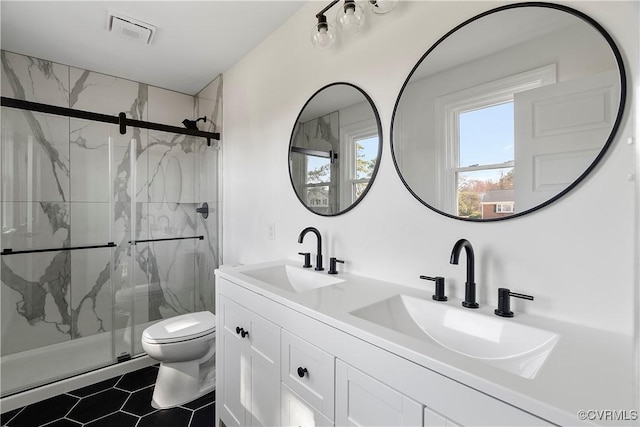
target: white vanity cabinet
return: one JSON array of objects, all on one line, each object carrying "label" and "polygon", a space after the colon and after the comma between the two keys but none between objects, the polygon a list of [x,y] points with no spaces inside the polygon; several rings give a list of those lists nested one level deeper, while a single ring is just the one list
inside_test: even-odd
[{"label": "white vanity cabinet", "polygon": [[217,337],[218,343],[217,362],[223,369],[217,369],[216,396],[223,414],[224,423],[228,426],[276,426],[280,424],[280,400],[279,396],[280,386],[280,327],[225,297],[221,296],[219,303]]},{"label": "white vanity cabinet", "polygon": [[347,332],[340,327],[341,323],[329,317],[314,317],[315,311],[230,276],[218,277],[217,282],[217,391],[216,414],[228,427],[245,425],[296,426],[345,426],[349,425],[442,426],[484,425],[489,426],[532,426],[553,425],[545,420],[409,360],[358,336],[358,330],[352,328]]},{"label": "white vanity cabinet", "polygon": [[336,360],[336,425],[343,426],[413,426],[417,427],[422,426],[423,414],[423,406],[384,384],[365,374],[340,360]]}]

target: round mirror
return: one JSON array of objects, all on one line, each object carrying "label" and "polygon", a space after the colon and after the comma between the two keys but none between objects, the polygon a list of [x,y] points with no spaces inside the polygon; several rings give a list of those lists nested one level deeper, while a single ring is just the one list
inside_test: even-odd
[{"label": "round mirror", "polygon": [[536,210],[558,199],[577,185],[595,166],[611,143],[623,113],[626,89],[626,77],[620,53],[611,38],[599,24],[584,14],[568,7],[544,3],[519,3],[490,10],[459,25],[435,43],[418,62],[403,85],[393,113],[391,135],[392,154],[396,168],[404,184],[417,199],[430,208],[449,217],[474,221],[489,221],[516,217]]},{"label": "round mirror", "polygon": [[298,198],[307,209],[319,215],[330,216],[341,214],[353,208],[367,193],[376,175],[381,154],[382,140],[381,126],[378,112],[370,97],[361,89],[349,83],[334,83],[324,87],[315,93],[306,103],[298,116],[291,135],[289,150],[289,172],[292,185]]}]

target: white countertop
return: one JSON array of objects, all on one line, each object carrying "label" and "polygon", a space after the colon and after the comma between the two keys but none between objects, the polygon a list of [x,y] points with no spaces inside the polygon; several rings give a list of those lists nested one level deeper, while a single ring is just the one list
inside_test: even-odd
[{"label": "white countertop", "polygon": [[[216,274],[263,296],[427,368],[559,425],[588,425],[593,424],[626,425],[638,425],[638,420],[630,420],[636,407],[632,337],[521,313],[508,320],[558,333],[561,337],[534,379],[527,379],[494,367],[447,349],[435,343],[411,337],[352,315],[353,311],[398,294],[402,294],[430,300],[433,293],[432,285],[423,290],[341,272],[336,276],[344,281],[337,284],[299,293],[291,292],[250,277],[242,272],[284,264],[300,267],[299,261],[281,260],[262,264],[220,268]],[[595,422],[581,421],[578,416],[579,411],[619,411],[628,421]],[[495,317],[493,311],[495,307],[482,304],[475,312]],[[433,302],[461,308],[459,299],[451,298],[447,302]],[[313,273],[327,276],[326,271]]]}]

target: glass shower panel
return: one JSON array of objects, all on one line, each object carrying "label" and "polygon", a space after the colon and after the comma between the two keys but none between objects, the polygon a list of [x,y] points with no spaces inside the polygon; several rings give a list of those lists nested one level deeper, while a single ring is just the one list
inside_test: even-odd
[{"label": "glass shower panel", "polygon": [[207,145],[206,141],[199,139],[201,142],[196,145],[196,171],[198,178],[195,184],[197,193],[200,197],[200,201],[208,204],[209,211],[207,219],[200,215],[196,216],[198,227],[197,235],[202,235],[205,239],[197,241],[197,249],[196,268],[198,273],[196,311],[209,310],[214,312],[215,306],[214,298],[215,294],[214,284],[215,280],[214,272],[220,263],[219,249],[221,245],[219,238],[220,233],[219,226],[219,213],[222,209],[219,192],[220,160],[219,142],[211,140],[211,146]]},{"label": "glass shower panel", "polygon": [[135,248],[131,241],[138,239],[146,239],[145,227],[141,226],[142,218],[141,214],[143,204],[134,202],[140,197],[146,197],[147,189],[143,183],[135,179],[139,176],[145,176],[147,172],[147,158],[146,147],[147,131],[139,128],[127,128],[126,135],[120,135],[115,127],[112,130],[111,181],[112,185],[110,195],[113,207],[111,217],[113,240],[117,246],[113,254],[114,320],[114,357],[133,354],[134,343],[140,340],[140,335],[135,335],[136,330],[134,326],[138,319],[136,308],[141,304],[135,302],[146,300],[146,286],[138,286],[135,280],[138,265]]},{"label": "glass shower panel", "polygon": [[[8,394],[111,363],[113,359],[111,332],[112,327],[111,248],[106,247],[110,239],[108,184],[109,180],[109,130],[84,121],[8,108],[2,108],[2,249],[14,251],[1,257],[2,341],[2,395]],[[103,246],[94,249],[58,250],[85,246]],[[86,176],[89,170],[98,172]],[[15,253],[34,250],[41,252]],[[83,173],[81,165],[87,168]]]},{"label": "glass shower panel", "polygon": [[[3,251],[10,249],[17,251],[38,248],[60,248],[69,244],[69,119],[37,113],[2,108],[2,137],[0,150],[2,154],[1,226],[0,245]],[[18,254],[1,257],[0,281],[1,317],[1,357],[2,395],[24,388],[25,379],[15,377],[26,366],[34,366],[27,370],[27,381],[40,381],[35,374],[49,366],[40,349],[56,347],[67,343],[71,338],[70,312],[67,306],[69,295],[70,258],[68,252],[55,251],[46,253]],[[56,370],[50,368],[45,377],[57,376]]]},{"label": "glass shower panel", "polygon": [[144,249],[135,241],[148,239],[148,228],[146,224],[146,206],[144,201],[147,197],[148,191],[146,180],[138,177],[146,177],[148,165],[147,138],[147,131],[139,128],[128,128],[126,135],[119,135],[115,145],[113,167],[116,172],[113,183],[113,195],[115,207],[114,216],[114,232],[118,249],[114,257],[115,293],[115,316],[119,325],[114,338],[115,347],[114,352],[116,356],[139,354],[141,331],[136,325],[148,322],[143,310],[148,300],[148,285],[145,279],[146,260]]},{"label": "glass shower panel", "polygon": [[[147,155],[147,175],[140,173],[134,178],[148,191],[137,195],[137,214],[140,218],[140,236],[135,246],[134,281],[142,292],[146,289],[146,298],[140,298],[134,308],[135,316],[135,335],[140,336],[145,328],[159,320],[194,311],[196,306],[198,275],[196,270],[197,240],[198,229],[195,210],[198,205],[199,197],[196,183],[199,177],[196,162],[198,145],[206,142],[202,138],[149,130],[147,144],[144,150]],[[133,340],[136,344],[133,350],[135,355],[143,351],[139,340]]]}]

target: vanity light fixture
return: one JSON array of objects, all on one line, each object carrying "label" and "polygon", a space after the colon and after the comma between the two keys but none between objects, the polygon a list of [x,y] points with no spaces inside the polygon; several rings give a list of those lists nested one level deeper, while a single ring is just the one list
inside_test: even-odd
[{"label": "vanity light fixture", "polygon": [[314,47],[321,50],[325,50],[333,46],[335,42],[335,31],[333,27],[328,23],[325,15],[321,12],[316,16],[318,20],[317,24],[311,29],[311,40]]},{"label": "vanity light fixture", "polygon": [[377,14],[385,14],[392,11],[396,7],[397,0],[369,0],[370,5],[373,12]]},{"label": "vanity light fixture", "polygon": [[364,13],[361,7],[355,3],[355,0],[345,0],[343,8],[343,12],[339,12],[336,17],[336,24],[340,30],[346,33],[353,34],[359,32],[364,24]]},{"label": "vanity light fixture", "polygon": [[[328,10],[341,0],[333,0],[324,8],[316,14],[317,22],[311,29],[311,39],[313,47],[323,50],[330,48],[335,44],[336,34],[333,26],[328,23],[325,14]],[[358,32],[363,28],[365,19],[364,11],[361,6],[357,4],[355,0],[345,0],[342,8],[338,13],[336,17],[336,26],[343,32],[347,34],[353,34]],[[384,14],[392,11],[395,7],[397,0],[369,0],[369,4],[373,12],[377,14]]]}]

